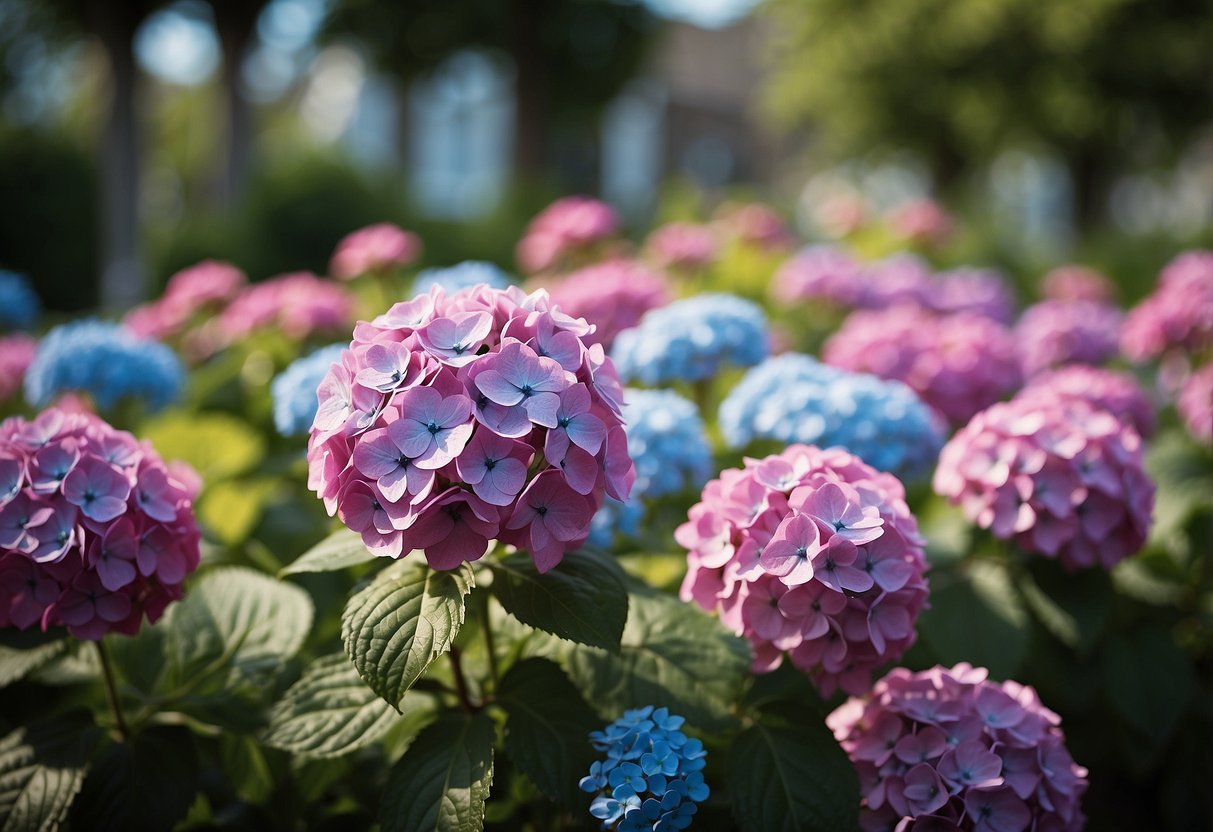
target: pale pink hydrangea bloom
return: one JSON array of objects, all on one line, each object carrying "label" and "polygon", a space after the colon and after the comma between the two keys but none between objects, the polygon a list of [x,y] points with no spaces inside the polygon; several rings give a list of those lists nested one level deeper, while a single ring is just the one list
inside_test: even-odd
[{"label": "pale pink hydrangea bloom", "polygon": [[198,566],[200,538],[192,510],[196,474],[181,479],[179,467],[170,471],[151,446],[87,413],[70,413],[54,408],[42,412],[32,423],[16,416],[0,423],[0,627],[64,626],[78,639],[97,640],[109,632],[136,633],[143,619],[156,622],[170,601],[181,598],[184,578]]},{"label": "pale pink hydrangea bloom", "polygon": [[1022,381],[1015,340],[1005,327],[988,317],[970,313],[938,315],[909,303],[883,310],[855,311],[824,344],[823,361],[856,372],[864,372],[905,383],[953,424],[964,423],[979,411],[1012,393]]},{"label": "pale pink hydrangea bloom", "polygon": [[0,337],[0,404],[4,404],[21,390],[25,373],[37,351],[37,340],[22,333]]},{"label": "pale pink hydrangea bloom", "polygon": [[1078,832],[1086,825],[1080,802],[1087,788],[1087,770],[1075,763],[1067,749],[1059,715],[1045,707],[1034,688],[1010,680],[1000,684],[988,680],[988,670],[961,663],[949,669],[939,666],[918,673],[897,667],[876,683],[862,698],[851,698],[827,717],[827,724],[852,761],[861,786],[861,830],[927,829],[973,832],[1025,832],[1030,829]]},{"label": "pale pink hydrangea bloom", "polygon": [[1159,357],[1170,350],[1197,351],[1213,345],[1213,250],[1196,250],[1183,253],[1172,260],[1161,272],[1158,285],[1154,292],[1129,312],[1121,333],[1121,351],[1132,361],[1140,363]]},{"label": "pale pink hydrangea bloom", "polygon": [[219,340],[229,343],[262,329],[274,329],[294,340],[302,340],[311,336],[342,331],[350,325],[353,317],[353,299],[342,286],[307,272],[296,272],[282,275],[250,286],[234,299],[216,321]]},{"label": "pale pink hydrangea bloom", "polygon": [[935,491],[962,507],[968,519],[1000,538],[1014,541],[1025,550],[1056,558],[1069,571],[1098,565],[1108,570],[1143,546],[1148,532],[1156,488],[1143,468],[1141,437],[1128,423],[1082,399],[1033,395],[997,404],[973,417],[943,448],[933,482]]},{"label": "pale pink hydrangea bloom", "polygon": [[1190,434],[1197,440],[1206,444],[1213,444],[1213,363],[1191,373],[1184,382],[1179,394],[1177,405],[1179,413]]},{"label": "pale pink hydrangea bloom", "polygon": [[661,267],[684,269],[697,269],[705,267],[714,262],[718,255],[719,244],[711,226],[687,222],[671,222],[656,229],[649,235],[646,245],[654,261]]},{"label": "pale pink hydrangea bloom", "polygon": [[1018,340],[1025,374],[1030,376],[1055,366],[1070,364],[1099,365],[1116,356],[1123,315],[1119,309],[1103,303],[1088,301],[1045,300],[1025,309],[1015,327],[1015,334]]},{"label": "pale pink hydrangea bloom", "polygon": [[617,235],[621,222],[613,208],[601,201],[585,196],[570,196],[555,201],[532,219],[517,247],[516,256],[520,269],[528,275],[558,269],[572,254],[585,252],[596,244]]},{"label": "pale pink hydrangea bloom", "polygon": [[1077,364],[1045,372],[1036,376],[1016,396],[1017,400],[1036,397],[1045,402],[1062,398],[1079,398],[1126,421],[1144,438],[1152,436],[1155,429],[1155,404],[1132,376],[1107,369]]},{"label": "pale pink hydrangea bloom", "polygon": [[869,206],[860,194],[849,191],[841,191],[827,197],[812,207],[812,217],[815,224],[829,237],[835,239],[843,238],[861,229],[869,220]]},{"label": "pale pink hydrangea bloom", "polygon": [[902,203],[891,211],[888,218],[894,232],[898,237],[911,242],[933,244],[944,241],[951,235],[954,225],[951,215],[935,200],[928,198],[919,198]]},{"label": "pale pink hydrangea bloom", "polygon": [[776,211],[769,206],[762,203],[755,202],[744,204],[724,204],[718,212],[717,225],[728,234],[744,242],[764,249],[773,250],[786,249],[796,244],[796,237]]},{"label": "pale pink hydrangea bloom", "polygon": [[594,326],[554,308],[544,290],[528,294],[515,286],[501,291],[482,284],[448,295],[438,286],[355,328],[352,342],[318,387],[319,404],[309,439],[309,487],[376,555],[396,558],[421,549],[432,568],[450,569],[483,556],[494,538],[528,551],[539,569],[546,572],[588,537],[591,520],[605,496],[626,500],[635,476],[621,423],[622,392],[615,370],[601,346],[585,343]]},{"label": "pale pink hydrangea bloom", "polygon": [[366,274],[407,266],[414,262],[420,257],[423,246],[419,236],[387,222],[371,225],[348,234],[338,242],[330,261],[329,271],[334,278],[348,281]]},{"label": "pale pink hydrangea bloom", "polygon": [[1045,298],[1066,301],[1086,301],[1109,304],[1113,302],[1116,293],[1114,284],[1102,273],[1090,267],[1074,264],[1057,267],[1044,276],[1042,287],[1042,293]]},{"label": "pale pink hydrangea bloom", "polygon": [[584,318],[595,326],[595,330],[582,337],[586,344],[600,344],[608,351],[619,332],[636,326],[646,311],[668,304],[672,299],[672,291],[664,274],[631,260],[611,260],[577,270],[550,288],[552,304],[571,316]]},{"label": "pale pink hydrangea bloom", "polygon": [[138,306],[129,311],[124,319],[124,324],[141,337],[163,340],[178,335],[199,315],[216,312],[233,299],[248,284],[243,270],[225,261],[205,260],[175,273],[169,280],[162,296],[156,300]]},{"label": "pale pink hydrangea bloom", "polygon": [[824,300],[842,306],[862,306],[868,292],[864,271],[859,262],[843,247],[828,245],[814,245],[803,249],[783,264],[774,275],[771,286],[771,294],[777,300],[785,302],[813,301]]},{"label": "pale pink hydrangea bloom", "polygon": [[748,639],[754,651],[753,671],[767,672],[777,668],[786,654],[794,665],[810,675],[824,697],[839,687],[855,694],[867,689],[873,670],[901,656],[916,641],[915,624],[927,597],[923,543],[906,502],[903,485],[891,474],[879,472],[844,450],[795,445],[762,460],[746,459],[744,469],[728,469],[704,488],[702,501],[690,509],[688,520],[676,532],[676,540],[688,550],[688,572],[680,590],[682,599],[719,613],[724,625]]}]

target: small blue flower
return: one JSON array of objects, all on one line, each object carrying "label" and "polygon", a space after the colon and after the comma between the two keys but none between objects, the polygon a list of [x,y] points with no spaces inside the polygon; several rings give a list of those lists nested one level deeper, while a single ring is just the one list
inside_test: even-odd
[{"label": "small blue flower", "polygon": [[655,386],[674,381],[695,381],[714,377],[726,366],[751,366],[763,360],[769,352],[766,319],[761,309],[753,303],[731,295],[709,294],[685,299],[648,311],[636,327],[620,332],[610,353],[621,379]]},{"label": "small blue flower", "polygon": [[24,274],[0,269],[0,329],[30,329],[36,324],[41,313],[41,301]]},{"label": "small blue flower", "polygon": [[494,289],[505,289],[512,282],[508,274],[492,263],[481,261],[465,261],[456,265],[443,268],[432,268],[421,271],[417,276],[414,285],[414,293],[418,294],[427,292],[435,285],[441,286],[448,295],[482,283]]},{"label": "small blue flower", "polygon": [[284,436],[296,436],[306,434],[310,428],[318,408],[317,389],[333,363],[339,361],[346,344],[337,343],[317,350],[292,362],[285,370],[273,379],[271,386],[274,422],[279,433]]},{"label": "small blue flower", "polygon": [[25,376],[25,393],[27,401],[34,406],[45,406],[58,394],[68,392],[87,393],[102,410],[109,409],[125,398],[140,400],[151,410],[159,409],[179,398],[186,375],[180,361],[170,348],[157,342],[141,339],[123,326],[94,319],[84,319],[53,328],[40,342],[37,353]]}]

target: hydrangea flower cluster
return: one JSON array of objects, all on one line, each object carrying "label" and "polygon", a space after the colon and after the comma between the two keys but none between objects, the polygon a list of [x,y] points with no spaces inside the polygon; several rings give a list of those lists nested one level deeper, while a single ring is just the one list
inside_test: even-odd
[{"label": "hydrangea flower cluster", "polygon": [[1192,437],[1206,444],[1213,444],[1213,363],[1191,373],[1185,380],[1180,390],[1177,403],[1179,414]]},{"label": "hydrangea flower cluster", "polygon": [[720,208],[718,224],[735,237],[746,243],[765,249],[783,249],[795,244],[795,237],[779,214],[763,203],[754,202],[745,204],[726,204]]},{"label": "hydrangea flower cluster", "polygon": [[748,367],[760,362],[769,354],[769,339],[765,315],[757,305],[735,296],[724,294],[705,294],[677,301],[646,313],[635,328],[624,330],[616,339],[611,353],[622,379],[655,386],[674,381],[696,381],[714,377],[726,366]]},{"label": "hydrangea flower cluster", "polygon": [[41,341],[36,354],[25,375],[25,398],[34,406],[46,406],[58,394],[68,392],[87,393],[101,409],[110,409],[127,397],[141,401],[150,409],[158,409],[176,400],[184,385],[184,371],[180,361],[170,348],[157,342],[140,338],[124,326],[94,319],[82,319],[53,328]]},{"label": "hydrangea flower cluster", "polygon": [[200,538],[191,506],[193,494],[189,484],[171,472],[151,446],[91,415],[48,409],[31,422],[15,416],[0,424],[0,626],[26,628],[38,622],[42,629],[63,625],[77,638],[95,640],[110,632],[136,633],[145,614],[149,622],[157,621],[170,601],[181,598],[183,578],[198,566]]},{"label": "hydrangea flower cluster", "polygon": [[852,255],[841,247],[828,245],[812,245],[804,248],[780,267],[774,276],[771,288],[772,297],[785,302],[824,300],[843,306],[865,306],[866,284],[862,267]]},{"label": "hydrangea flower cluster", "polygon": [[671,222],[656,229],[649,235],[646,245],[656,263],[662,267],[693,270],[709,266],[718,256],[718,242],[715,234],[709,226],[687,222]]},{"label": "hydrangea flower cluster", "polygon": [[1012,539],[1024,549],[1058,559],[1065,569],[1074,570],[1099,565],[1107,570],[1142,546],[1147,536],[1154,499],[1154,485],[1143,469],[1141,437],[1128,423],[1084,400],[1034,395],[995,405],[979,414],[950,440],[941,453],[933,484],[935,491],[961,506],[968,519],[1002,539]]},{"label": "hydrangea flower cluster", "polygon": [[1064,265],[1051,270],[1044,278],[1042,284],[1042,293],[1044,297],[1052,300],[1073,301],[1084,301],[1111,304],[1115,296],[1115,285],[1104,275],[1095,269],[1080,265]]},{"label": "hydrangea flower cluster", "polygon": [[295,360],[271,382],[271,395],[273,403],[273,416],[276,429],[283,436],[300,436],[308,433],[318,409],[317,389],[333,364],[340,361],[342,352],[347,347],[343,342],[321,348]]},{"label": "hydrangea flower cluster", "polygon": [[971,313],[938,315],[909,303],[884,310],[862,310],[852,313],[823,346],[823,359],[828,364],[903,382],[952,423],[964,423],[976,413],[1014,391],[1022,381],[1016,343],[1009,330],[991,318]]},{"label": "hydrangea flower cluster", "polygon": [[940,242],[947,238],[953,232],[953,220],[938,202],[929,198],[919,198],[902,203],[891,211],[888,218],[893,230],[900,238],[913,242],[933,244]]},{"label": "hydrangea flower cluster", "polygon": [[782,444],[797,443],[844,447],[878,469],[912,480],[928,473],[943,442],[943,426],[939,418],[905,384],[831,367],[803,354],[787,353],[773,357],[752,369],[726,397],[719,409],[719,426],[729,447],[744,448],[755,440],[773,440]]},{"label": "hydrangea flower cluster", "polygon": [[746,460],[744,469],[728,469],[704,488],[702,501],[691,508],[687,522],[677,529],[676,540],[688,550],[688,570],[679,595],[710,611],[719,611],[722,623],[752,643],[755,673],[776,669],[786,653],[795,667],[809,674],[824,697],[839,687],[853,694],[867,690],[873,670],[901,656],[916,641],[915,624],[927,598],[926,563],[916,521],[906,503],[902,482],[842,450],[793,445],[777,455]]},{"label": "hydrangea flower cluster", "polygon": [[224,310],[217,322],[223,340],[230,343],[259,330],[272,328],[283,333],[292,340],[302,340],[321,333],[337,333],[347,329],[353,318],[353,299],[341,285],[324,280],[309,272],[297,272],[282,275],[248,287]]},{"label": "hydrangea flower cluster", "polygon": [[923,299],[929,296],[933,287],[932,270],[929,264],[917,255],[906,252],[898,252],[881,260],[864,265],[862,273],[862,293],[855,305],[862,308],[879,309],[906,302],[923,304]]},{"label": "hydrangea flower cluster", "polygon": [[570,196],[555,201],[532,219],[517,247],[516,256],[520,269],[528,275],[559,268],[573,254],[585,252],[593,246],[615,235],[620,228],[620,220],[613,208],[601,201],[583,196]]},{"label": "hydrangea flower cluster", "polygon": [[698,739],[689,738],[680,730],[685,720],[669,713],[667,708],[646,707],[626,711],[622,717],[590,735],[591,745],[606,757],[592,764],[589,774],[581,779],[579,785],[582,790],[595,795],[589,813],[602,822],[601,829],[622,832],[673,832],[689,828],[699,805],[711,794],[702,772],[706,762],[706,750]]},{"label": "hydrangea flower cluster", "polygon": [[1132,362],[1143,362],[1156,358],[1171,349],[1194,351],[1213,345],[1213,251],[1199,250],[1181,253],[1162,270],[1156,291],[1128,313],[1121,334],[1121,350]]},{"label": "hydrangea flower cluster", "polygon": [[1034,688],[1009,680],[1000,684],[988,680],[988,671],[962,663],[949,669],[939,666],[916,673],[897,667],[876,683],[866,697],[850,699],[827,717],[827,723],[851,760],[860,781],[862,793],[860,827],[865,830],[919,829],[1006,832],[1045,830],[1077,832],[1086,824],[1080,801],[1087,788],[1087,770],[1076,764],[1067,750],[1058,715],[1044,706]]},{"label": "hydrangea flower cluster", "polygon": [[666,276],[635,261],[618,259],[610,260],[575,271],[550,289],[552,303],[569,315],[584,318],[595,326],[595,331],[584,337],[587,344],[600,344],[609,351],[620,332],[636,326],[647,311],[669,304],[672,294]]},{"label": "hydrangea flower cluster", "polygon": [[1141,437],[1147,438],[1153,435],[1155,428],[1155,407],[1150,398],[1132,376],[1107,369],[1077,364],[1038,374],[1016,395],[1016,399],[1025,400],[1034,397],[1045,403],[1053,400],[1076,398],[1083,400],[1128,422]]},{"label": "hydrangea flower cluster", "polygon": [[1116,356],[1119,350],[1118,342],[1123,316],[1119,309],[1106,304],[1088,301],[1045,300],[1030,307],[1024,311],[1015,327],[1015,333],[1019,344],[1025,374],[1031,376],[1051,367],[1067,364],[1084,364],[1099,365]]},{"label": "hydrangea flower cluster", "polygon": [[159,340],[170,338],[182,332],[196,315],[201,313],[217,311],[233,299],[248,283],[243,271],[229,263],[213,260],[205,260],[172,275],[162,296],[158,299],[134,308],[124,317],[124,324],[139,336]]},{"label": "hydrangea flower cluster", "polygon": [[587,347],[582,338],[592,326],[552,307],[545,291],[526,294],[515,286],[501,291],[479,286],[448,296],[438,287],[355,327],[352,343],[319,384],[319,403],[309,439],[309,485],[347,526],[358,533],[377,556],[398,557],[410,550],[422,550],[432,568],[450,569],[483,556],[493,538],[528,550],[540,571],[547,571],[588,537],[591,519],[606,494],[624,501],[635,477],[621,420],[621,389],[613,367],[600,346]]},{"label": "hydrangea flower cluster", "polygon": [[7,402],[20,390],[27,370],[33,360],[37,350],[37,341],[29,336],[18,333],[0,338],[0,404]]},{"label": "hydrangea flower cluster", "polygon": [[33,328],[41,314],[41,301],[25,275],[16,272],[0,269],[0,328],[25,329]]},{"label": "hydrangea flower cluster", "polygon": [[504,289],[512,283],[508,274],[490,262],[468,260],[449,267],[425,269],[418,274],[413,285],[414,294],[428,293],[433,286],[441,286],[448,295],[483,283],[493,289]]},{"label": "hydrangea flower cluster", "polygon": [[970,312],[983,315],[1008,325],[1014,318],[1015,300],[1010,286],[1004,276],[996,270],[970,267],[964,267],[937,273],[933,281],[923,286],[919,302],[928,308],[938,312]]},{"label": "hydrangea flower cluster", "polygon": [[422,253],[422,242],[416,234],[406,231],[391,223],[378,223],[352,232],[339,241],[331,258],[329,269],[331,275],[341,280],[351,280],[360,276],[406,266],[416,261]]}]

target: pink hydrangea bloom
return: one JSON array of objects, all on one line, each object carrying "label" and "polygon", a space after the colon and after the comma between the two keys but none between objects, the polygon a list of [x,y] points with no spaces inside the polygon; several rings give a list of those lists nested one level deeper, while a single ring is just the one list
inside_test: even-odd
[{"label": "pink hydrangea bloom", "polygon": [[1191,373],[1184,382],[1179,394],[1177,405],[1179,413],[1190,434],[1199,441],[1208,444],[1213,444],[1213,363]]},{"label": "pink hydrangea bloom", "polygon": [[1126,421],[1144,438],[1152,436],[1155,429],[1155,406],[1141,386],[1129,375],[1106,369],[1077,364],[1043,373],[1034,377],[1026,387],[1017,394],[1016,399],[1036,397],[1045,402],[1062,398],[1079,398]]},{"label": "pink hydrangea bloom", "polygon": [[727,204],[721,207],[717,224],[729,234],[746,243],[765,249],[786,249],[796,244],[796,237],[776,211],[769,206],[762,203],[755,202],[744,204]]},{"label": "pink hydrangea bloom", "polygon": [[953,220],[949,213],[935,200],[928,198],[921,198],[908,201],[898,206],[889,213],[889,220],[894,232],[901,238],[911,242],[931,244],[941,242],[951,235],[953,228]]},{"label": "pink hydrangea bloom", "polygon": [[707,266],[714,262],[718,254],[718,241],[710,226],[687,222],[672,222],[658,228],[649,235],[646,245],[656,263],[662,267],[686,269],[695,269]]},{"label": "pink hydrangea bloom", "polygon": [[1102,303],[1087,301],[1044,300],[1024,310],[1014,329],[1019,344],[1025,374],[1031,376],[1051,367],[1067,364],[1083,364],[1100,365],[1118,354],[1118,342],[1123,316],[1119,309]]},{"label": "pink hydrangea bloom", "polygon": [[229,343],[244,337],[257,330],[271,328],[282,332],[291,339],[301,340],[311,336],[344,331],[353,319],[353,299],[341,285],[320,278],[309,272],[296,272],[282,275],[248,287],[225,309],[216,322],[221,341]]},{"label": "pink hydrangea bloom", "polygon": [[1066,301],[1086,301],[1109,304],[1113,302],[1116,293],[1114,284],[1102,273],[1090,267],[1074,264],[1057,267],[1046,274],[1042,283],[1042,293],[1045,298]]},{"label": "pink hydrangea bloom", "polygon": [[532,219],[517,247],[516,256],[520,269],[528,274],[550,271],[561,266],[572,253],[584,252],[595,244],[614,236],[619,230],[620,222],[615,210],[605,203],[586,196],[570,196],[555,201]]},{"label": "pink hydrangea bloom", "polygon": [[634,261],[620,259],[607,261],[578,270],[550,288],[552,304],[571,316],[584,318],[595,326],[595,331],[582,337],[586,344],[600,344],[608,351],[619,332],[636,326],[646,311],[668,304],[673,298],[668,281],[663,274]]},{"label": "pink hydrangea bloom", "polygon": [[156,622],[170,601],[181,598],[183,579],[198,566],[200,540],[191,505],[194,494],[193,471],[182,481],[179,467],[171,471],[149,445],[87,413],[69,413],[52,407],[30,422],[16,416],[0,424],[0,626],[66,626],[75,637],[95,641],[111,631],[134,635],[144,618]]},{"label": "pink hydrangea bloom", "polygon": [[854,305],[861,308],[879,309],[905,302],[911,302],[925,305],[924,300],[932,295],[932,290],[936,288],[931,267],[923,258],[908,252],[898,252],[879,261],[864,264],[861,277],[863,289]]},{"label": "pink hydrangea bloom", "polygon": [[420,257],[422,250],[422,242],[416,234],[406,231],[391,223],[378,223],[352,232],[338,242],[331,259],[329,269],[331,275],[341,280],[351,280],[366,274],[409,265]]},{"label": "pink hydrangea bloom", "polygon": [[163,340],[179,334],[197,315],[216,312],[234,298],[248,283],[243,271],[229,263],[213,260],[205,260],[172,275],[163,294],[159,299],[136,307],[129,311],[123,320],[126,326],[142,337]]},{"label": "pink hydrangea bloom", "polygon": [[984,316],[968,313],[937,315],[910,303],[882,310],[852,312],[837,332],[827,340],[822,351],[824,362],[856,372],[864,372],[905,383],[952,423],[964,423],[979,411],[1010,394],[1022,382],[1015,340],[1004,326]]},{"label": "pink hydrangea bloom", "polygon": [[873,670],[901,656],[915,641],[915,623],[927,597],[923,543],[906,502],[903,485],[891,474],[879,472],[844,450],[795,445],[762,460],[746,459],[744,469],[728,469],[704,488],[702,501],[691,508],[688,519],[676,532],[676,540],[688,550],[688,572],[680,590],[682,599],[719,613],[722,623],[752,643],[755,673],[777,668],[786,654],[794,665],[810,675],[825,697],[839,687],[854,694],[867,689]]},{"label": "pink hydrangea bloom", "polygon": [[1080,802],[1087,788],[1087,770],[1075,763],[1067,750],[1058,715],[1044,706],[1034,688],[1010,681],[999,684],[988,680],[988,671],[961,663],[950,669],[939,666],[915,673],[900,667],[891,671],[860,698],[851,698],[827,717],[827,724],[850,758],[861,784],[861,829],[953,829],[968,832],[1024,832],[1029,829],[1077,832],[1086,824]]},{"label": "pink hydrangea bloom", "polygon": [[935,491],[961,506],[969,519],[1001,539],[1011,539],[1026,550],[1057,559],[1070,571],[1097,565],[1109,569],[1145,544],[1156,488],[1143,469],[1141,436],[1126,422],[1082,399],[1033,395],[996,405],[978,414],[943,447],[933,483]]},{"label": "pink hydrangea bloom", "polygon": [[838,246],[817,245],[804,248],[780,267],[773,278],[770,292],[778,301],[789,302],[825,300],[841,306],[862,306],[866,297],[867,284],[860,264],[849,252]]},{"label": "pink hydrangea bloom", "polygon": [[17,333],[0,338],[0,404],[5,403],[21,390],[24,376],[37,351],[37,341],[28,335]]},{"label": "pink hydrangea bloom", "polygon": [[1197,351],[1213,344],[1213,251],[1197,250],[1183,253],[1171,261],[1161,272],[1158,285],[1154,292],[1129,312],[1121,332],[1121,351],[1132,361],[1141,363],[1156,358],[1171,350]]},{"label": "pink hydrangea bloom", "polygon": [[557,310],[543,290],[528,295],[515,286],[501,291],[482,284],[449,295],[439,286],[354,329],[352,343],[318,387],[319,404],[309,440],[309,488],[379,556],[396,557],[420,549],[434,569],[450,569],[483,556],[494,538],[529,551],[539,569],[546,572],[588,537],[591,519],[606,495],[625,500],[635,477],[622,428],[620,382],[601,346],[586,344],[594,326]]},{"label": "pink hydrangea bloom", "polygon": [[924,306],[939,312],[970,312],[983,315],[1008,325],[1014,318],[1015,300],[1010,286],[1004,276],[997,270],[985,268],[963,267],[937,273],[933,282],[922,285],[923,293],[919,300]]}]

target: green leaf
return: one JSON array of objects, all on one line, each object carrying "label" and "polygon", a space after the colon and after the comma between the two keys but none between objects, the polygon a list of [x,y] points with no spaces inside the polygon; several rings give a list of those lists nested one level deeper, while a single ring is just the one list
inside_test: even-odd
[{"label": "green leaf", "polygon": [[171,460],[181,460],[191,465],[208,484],[251,471],[260,463],[265,453],[264,441],[255,429],[243,421],[232,416],[219,413],[191,414],[178,411],[162,415],[142,426],[139,436],[150,441],[162,457]]},{"label": "green leaf", "polygon": [[565,639],[610,650],[618,649],[628,614],[628,597],[622,571],[611,557],[588,550],[567,553],[560,564],[545,574],[540,574],[527,554],[519,552],[489,563],[495,576],[491,589],[504,608],[522,622]]},{"label": "green leaf", "polygon": [[577,786],[579,777],[587,773],[596,756],[588,740],[589,733],[602,727],[601,720],[585,702],[559,666],[545,659],[533,658],[518,662],[501,678],[495,701],[507,712],[505,749],[514,765],[529,777],[541,791],[572,809],[584,810],[589,798]]},{"label": "green leaf", "polygon": [[237,480],[222,481],[209,486],[199,500],[196,510],[199,521],[208,532],[221,543],[235,545],[246,540],[258,523],[265,505],[281,488],[281,482],[275,477],[256,477]]},{"label": "green leaf", "polygon": [[380,810],[380,821],[383,832],[477,832],[483,828],[485,805],[492,781],[494,725],[485,714],[448,713],[420,733],[403,756],[390,771]]},{"label": "green leaf", "polygon": [[367,549],[359,534],[343,527],[313,547],[279,572],[279,577],[295,574],[337,571],[355,565],[374,560],[375,556]]},{"label": "green leaf", "polygon": [[1110,610],[1113,596],[1111,579],[1104,569],[1089,569],[1076,573],[1066,573],[1057,562],[1036,558],[1030,574],[1023,574],[1018,585],[1028,606],[1044,626],[1064,644],[1084,655],[1088,654],[1101,635]]},{"label": "green leaf", "polygon": [[84,780],[90,749],[97,733],[90,723],[74,718],[34,723],[18,728],[0,740],[0,830],[7,832],[57,829],[64,819]]},{"label": "green leaf", "polygon": [[347,604],[342,619],[342,636],[346,650],[360,676],[393,707],[398,707],[406,691],[416,682],[435,659],[449,649],[464,620],[465,614],[464,598],[474,585],[472,570],[466,563],[451,571],[436,571],[417,561],[399,561],[386,568],[364,589],[354,595]]},{"label": "green leaf", "polygon": [[747,644],[724,628],[719,621],[676,598],[644,588],[631,592],[628,619],[618,654],[580,645],[570,645],[565,652],[568,671],[589,702],[605,712],[616,712],[642,704],[668,707],[694,724],[707,728],[728,727],[732,705],[737,699],[751,659]]},{"label": "green leaf", "polygon": [[49,663],[66,652],[71,642],[65,638],[62,630],[46,634],[36,630],[21,631],[5,630],[0,635],[0,689],[22,679],[30,673]]},{"label": "green leaf", "polygon": [[1102,668],[1105,689],[1113,705],[1126,721],[1156,746],[1163,745],[1180,720],[1194,687],[1192,666],[1188,658],[1165,629],[1155,625],[1147,625],[1127,633],[1114,635],[1104,644]]},{"label": "green leaf", "polygon": [[929,608],[922,613],[918,623],[919,633],[941,663],[948,665],[963,661],[988,668],[995,679],[1013,678],[1026,655],[1028,644],[1028,617],[1003,566],[988,561],[976,560],[965,563],[965,570],[950,581],[938,579],[933,583]]},{"label": "green leaf", "polygon": [[805,720],[803,715],[792,712],[787,718],[759,722],[741,733],[731,747],[728,759],[728,779],[734,814],[742,829],[754,832],[797,832],[801,830],[838,830],[858,828],[859,790],[857,778],[845,753],[823,723]]},{"label": "green leaf", "polygon": [[320,758],[339,756],[375,742],[389,729],[398,717],[396,711],[365,684],[343,652],[322,657],[311,663],[301,679],[292,686],[271,712],[269,726],[263,740],[267,745],[304,756]]},{"label": "green leaf", "polygon": [[144,730],[126,742],[112,745],[98,757],[92,766],[72,813],[74,828],[134,830],[145,829],[170,829],[189,812],[199,786],[199,767],[193,738],[188,730],[180,727],[156,726]]},{"label": "green leaf", "polygon": [[1153,521],[1150,535],[1151,541],[1163,541],[1180,534],[1189,518],[1198,510],[1213,508],[1213,458],[1208,449],[1193,441],[1183,430],[1176,429],[1157,436],[1147,447],[1144,465],[1157,487]]}]

